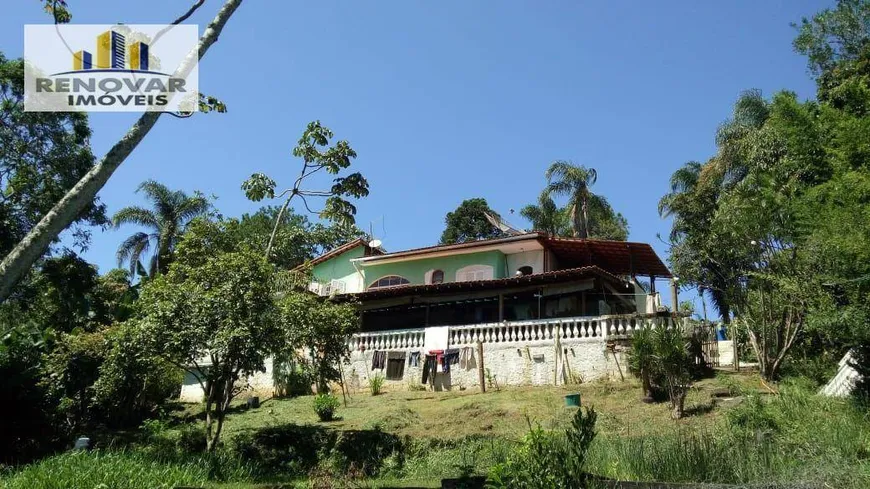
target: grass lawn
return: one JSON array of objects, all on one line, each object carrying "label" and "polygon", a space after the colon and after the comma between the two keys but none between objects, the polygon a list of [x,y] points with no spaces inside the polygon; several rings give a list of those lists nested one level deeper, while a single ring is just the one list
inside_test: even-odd
[{"label": "grass lawn", "polygon": [[[455,440],[474,435],[482,435],[518,439],[528,432],[528,419],[546,428],[558,428],[566,425],[574,411],[564,408],[564,394],[580,392],[583,405],[594,407],[599,413],[598,429],[600,434],[625,435],[641,435],[672,431],[676,429],[709,429],[727,408],[714,408],[711,404],[711,393],[716,389],[738,384],[745,391],[766,392],[756,375],[723,371],[715,377],[697,382],[688,397],[686,404],[688,416],[678,421],[671,420],[668,403],[645,404],[640,402],[641,392],[639,383],[632,379],[624,382],[594,383],[572,386],[509,387],[483,394],[476,389],[445,392],[415,391],[395,391],[373,396],[366,392],[354,393],[336,413],[341,419],[326,423],[319,422],[312,408],[313,396],[305,396],[289,399],[267,399],[256,409],[237,411],[227,417],[224,433],[228,441],[242,431],[287,423],[320,425],[339,430],[379,429],[401,436]],[[202,407],[190,405],[181,416],[199,416]]]},{"label": "grass lawn", "polygon": [[[42,489],[116,487],[122,479],[128,487],[171,487],[178,483],[218,489],[260,489],[286,487],[440,487],[440,480],[470,473],[482,474],[516,454],[531,421],[546,429],[566,428],[575,410],[564,407],[564,394],[580,392],[583,404],[598,411],[597,434],[587,454],[585,470],[611,479],[645,481],[751,483],[779,481],[787,488],[797,485],[858,488],[870,487],[870,416],[847,401],[817,396],[812,385],[783,383],[777,396],[761,382],[756,374],[721,371],[715,377],[696,382],[686,401],[687,417],[672,421],[668,402],[645,404],[640,401],[641,388],[635,380],[564,387],[513,387],[481,394],[475,390],[447,392],[395,391],[376,396],[356,392],[338,411],[339,421],[319,423],[313,410],[313,396],[265,400],[258,409],[244,409],[241,400],[225,422],[224,446],[214,458],[180,449],[184,433],[202,429],[202,405],[188,405],[176,413],[176,423],[169,423],[144,443],[127,448],[55,456],[0,477],[0,486],[12,489]],[[712,404],[711,393],[722,388],[744,395],[740,399]]]}]

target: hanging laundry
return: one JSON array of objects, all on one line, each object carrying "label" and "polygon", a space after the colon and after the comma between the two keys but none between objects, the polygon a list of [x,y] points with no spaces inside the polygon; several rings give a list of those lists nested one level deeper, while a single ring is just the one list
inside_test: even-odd
[{"label": "hanging laundry", "polygon": [[408,361],[409,361],[408,365],[412,367],[418,367],[420,362],[420,351],[413,351],[409,353]]},{"label": "hanging laundry", "polygon": [[460,352],[459,357],[459,362],[460,368],[468,370],[472,369],[476,367],[476,363],[474,357],[474,348],[470,347],[463,347]]},{"label": "hanging laundry", "polygon": [[372,370],[377,369],[384,369],[386,364],[387,352],[385,351],[377,351],[377,350],[373,352],[372,361]]},{"label": "hanging laundry", "polygon": [[459,357],[460,349],[449,349],[444,352],[442,363],[442,370],[445,374],[450,372],[450,365],[459,363]]},{"label": "hanging laundry", "polygon": [[386,378],[392,380],[399,380],[403,378],[406,352],[391,351],[387,353],[386,370]]},{"label": "hanging laundry", "polygon": [[428,359],[428,355],[434,355],[436,360],[435,361],[436,366],[441,365],[443,365],[443,358],[444,350],[437,349],[435,350],[429,350],[427,356]]},{"label": "hanging laundry", "polygon": [[422,380],[423,384],[429,383],[434,386],[435,375],[437,368],[437,355],[426,355],[423,367]]}]

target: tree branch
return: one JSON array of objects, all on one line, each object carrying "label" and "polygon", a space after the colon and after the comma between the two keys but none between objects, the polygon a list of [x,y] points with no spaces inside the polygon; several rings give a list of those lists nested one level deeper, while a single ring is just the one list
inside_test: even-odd
[{"label": "tree branch", "polygon": [[[75,220],[82,210],[90,204],[115,171],[142,141],[160,117],[161,112],[149,111],[142,115],[124,137],[115,144],[97,165],[92,168],[40,221],[15,247],[0,263],[0,303],[10,295],[15,284],[20,280],[56,237]],[[211,23],[207,27],[197,46],[187,55],[173,77],[186,78],[192,68],[195,61],[202,58],[208,50],[217,40],[226,23],[241,4],[242,0],[227,0]]]},{"label": "tree branch", "polygon": [[199,7],[203,5],[205,0],[197,0],[191,7],[190,9],[179,17],[169,25],[156,33],[151,42],[152,45],[156,44],[157,40],[170,30],[175,26],[183,22],[189,18]]}]

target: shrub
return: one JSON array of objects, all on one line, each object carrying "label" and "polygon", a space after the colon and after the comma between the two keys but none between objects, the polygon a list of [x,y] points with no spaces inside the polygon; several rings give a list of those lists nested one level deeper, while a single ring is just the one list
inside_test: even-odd
[{"label": "shrub", "polygon": [[851,350],[852,360],[849,365],[857,372],[858,377],[855,382],[853,392],[853,396],[862,406],[866,407],[870,406],[870,343],[866,342]]},{"label": "shrub", "polygon": [[382,391],[382,388],[385,380],[384,376],[380,374],[376,374],[369,378],[369,385],[371,392],[373,396],[379,395]]},{"label": "shrub", "polygon": [[629,371],[640,379],[644,398],[652,398],[652,379],[656,365],[654,354],[653,330],[644,326],[634,332],[628,358],[628,365]]},{"label": "shrub", "polygon": [[148,354],[143,348],[143,342],[138,339],[133,329],[124,324],[107,332],[109,344],[105,358],[99,369],[99,377],[93,386],[95,405],[104,416],[105,421],[110,427],[120,428],[134,426],[150,416],[156,415],[169,399],[176,396],[183,379],[183,373],[180,369],[157,357]]},{"label": "shrub", "polygon": [[254,463],[267,477],[276,474],[287,476],[307,475],[317,467],[328,467],[333,474],[343,475],[350,471],[361,471],[368,475],[376,475],[386,460],[394,453],[402,453],[404,449],[401,439],[395,435],[377,430],[358,430],[336,431],[322,426],[285,424],[245,432],[233,438],[233,449],[238,458],[245,462]]},{"label": "shrub", "polygon": [[595,436],[594,428],[597,416],[593,409],[586,408],[577,410],[573,418],[571,426],[564,434],[543,430],[540,426],[531,427],[520,448],[513,453],[505,463],[496,464],[488,475],[487,486],[494,488],[527,488],[531,489],[568,488],[585,488],[588,483],[584,469],[587,452]]},{"label": "shrub", "polygon": [[273,379],[277,397],[292,397],[311,394],[312,390],[312,386],[316,380],[316,376],[308,363],[301,359],[297,358],[296,352],[282,352],[276,355],[273,361]]},{"label": "shrub", "polygon": [[340,404],[338,398],[330,394],[319,394],[314,397],[313,407],[318,416],[321,421],[330,421],[334,419],[334,413]]},{"label": "shrub", "polygon": [[94,384],[99,376],[99,370],[107,354],[108,344],[105,333],[94,333],[64,334],[59,337],[55,349],[45,357],[42,382],[52,400],[57,403],[57,413],[73,431],[81,429],[99,416],[93,408]]},{"label": "shrub", "polygon": [[689,351],[689,344],[679,328],[659,328],[653,333],[654,351],[654,358],[656,359],[657,369],[660,373],[672,407],[672,417],[677,420],[683,416],[685,399],[691,383],[693,369],[694,365]]}]

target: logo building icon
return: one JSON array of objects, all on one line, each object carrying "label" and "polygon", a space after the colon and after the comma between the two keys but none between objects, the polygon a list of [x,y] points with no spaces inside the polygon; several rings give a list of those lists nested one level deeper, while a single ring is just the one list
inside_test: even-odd
[{"label": "logo building icon", "polygon": [[123,35],[115,31],[109,30],[97,36],[96,51],[96,64],[93,63],[93,57],[91,53],[85,50],[81,50],[73,54],[73,70],[78,71],[94,69],[107,69],[122,70],[127,69],[127,55],[129,50],[129,70],[147,71],[149,67],[149,45],[143,42],[135,42],[127,46]]}]

